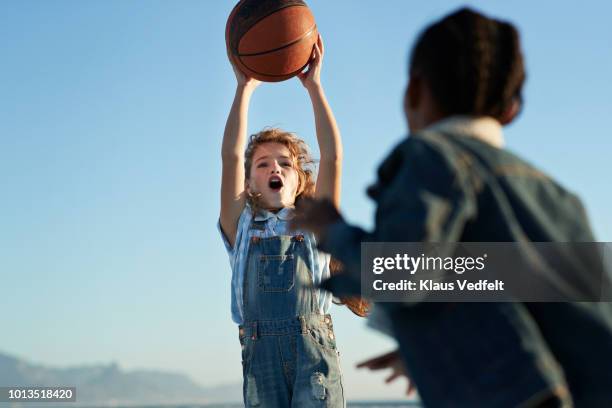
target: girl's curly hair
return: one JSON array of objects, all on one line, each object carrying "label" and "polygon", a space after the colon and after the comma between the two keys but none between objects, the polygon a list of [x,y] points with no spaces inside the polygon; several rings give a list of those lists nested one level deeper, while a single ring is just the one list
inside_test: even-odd
[{"label": "girl's curly hair", "polygon": [[[370,303],[366,300],[362,298],[358,297],[340,297],[338,300],[333,302],[340,305],[344,305],[355,314],[361,317],[365,317],[368,315],[370,308]],[[343,264],[339,261],[331,257],[330,264],[330,274],[332,275],[336,274],[343,273]]]}]

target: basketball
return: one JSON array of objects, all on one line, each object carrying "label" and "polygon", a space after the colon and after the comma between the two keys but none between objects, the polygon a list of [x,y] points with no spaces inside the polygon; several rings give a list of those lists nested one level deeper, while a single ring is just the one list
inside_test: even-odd
[{"label": "basketball", "polygon": [[269,82],[279,82],[290,78],[301,72],[308,64],[312,55],[313,48],[317,41],[318,33],[314,17],[304,1],[298,0],[242,0],[233,8],[226,25],[226,43],[230,57],[238,68],[247,75],[259,80]]}]

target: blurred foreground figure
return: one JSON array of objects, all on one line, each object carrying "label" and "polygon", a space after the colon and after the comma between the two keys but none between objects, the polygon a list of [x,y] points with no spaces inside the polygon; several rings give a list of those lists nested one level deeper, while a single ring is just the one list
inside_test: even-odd
[{"label": "blurred foreground figure", "polygon": [[[360,244],[366,242],[595,242],[580,200],[548,176],[505,149],[502,127],[515,119],[522,107],[521,92],[525,77],[518,30],[513,25],[464,8],[427,27],[412,50],[404,107],[411,135],[399,144],[379,167],[377,183],[368,189],[369,196],[377,202],[375,230],[370,233],[346,224],[333,205],[324,201],[305,201],[293,227],[312,230],[319,238],[320,248],[343,262],[346,274],[329,279],[323,286],[338,295],[359,294]],[[361,363],[372,369],[393,368],[391,380],[403,373],[414,383],[426,407],[612,407],[612,311],[609,302],[506,303],[380,303],[375,305],[371,321],[397,340],[399,350]]]}]

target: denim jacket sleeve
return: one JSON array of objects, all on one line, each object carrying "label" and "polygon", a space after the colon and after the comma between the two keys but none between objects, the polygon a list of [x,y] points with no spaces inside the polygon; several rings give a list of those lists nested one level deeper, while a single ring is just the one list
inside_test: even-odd
[{"label": "denim jacket sleeve", "polygon": [[378,169],[377,183],[368,189],[368,195],[377,202],[374,231],[369,232],[341,221],[330,226],[320,247],[343,263],[346,271],[355,278],[360,277],[360,246],[362,242],[450,242],[457,241],[461,235],[465,224],[475,213],[475,198],[466,175],[462,173],[451,147],[431,137],[416,135],[410,137],[398,145]]}]

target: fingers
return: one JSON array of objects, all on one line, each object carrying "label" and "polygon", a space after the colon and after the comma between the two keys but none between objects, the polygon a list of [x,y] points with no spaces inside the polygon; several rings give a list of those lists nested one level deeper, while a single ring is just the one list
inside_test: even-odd
[{"label": "fingers", "polygon": [[299,218],[295,217],[289,224],[289,226],[290,230],[295,231],[303,231],[308,230],[308,225],[306,220],[302,218],[297,219]]},{"label": "fingers", "polygon": [[408,379],[407,395],[410,395],[415,393],[416,389],[414,382],[410,379]]},{"label": "fingers", "polygon": [[374,362],[385,361],[394,360],[398,357],[397,350],[396,350],[389,352],[368,360],[368,362]]},{"label": "fingers", "polygon": [[[294,216],[290,222],[290,228],[294,230],[299,229],[305,229],[308,225],[309,210],[312,208],[312,200],[308,198],[304,197],[296,203],[296,210]],[[305,76],[303,73],[298,75],[302,81]]]},{"label": "fingers", "polygon": [[316,43],[314,46],[313,53],[313,58],[312,63],[314,66],[318,66],[321,60],[321,52],[319,47]]},{"label": "fingers", "polygon": [[366,368],[375,369],[385,363],[387,360],[385,359],[381,356],[375,358],[361,362],[356,365],[357,368]]},{"label": "fingers", "polygon": [[361,368],[365,367],[369,368],[378,367],[382,364],[386,364],[388,361],[388,359],[384,357],[386,356],[380,356],[375,358],[361,362],[356,365],[357,368]]},{"label": "fingers", "polygon": [[296,210],[293,217],[290,221],[289,225],[290,225],[291,229],[298,229],[304,226],[305,218],[302,209],[301,205],[296,205]]},{"label": "fingers", "polygon": [[357,364],[356,368],[369,368],[372,370],[376,370],[388,367],[392,363],[396,360],[396,353],[394,350],[393,352],[387,353],[383,355],[367,360]]},{"label": "fingers", "polygon": [[[295,207],[297,211],[297,213],[303,213],[304,210],[306,205],[309,198],[307,197],[302,197],[295,205]],[[303,73],[299,75],[304,75],[304,73]]]},{"label": "fingers", "polygon": [[320,64],[321,58],[322,58],[321,49],[318,43],[314,43],[312,51],[310,61],[308,65],[308,73],[310,73],[314,71]]},{"label": "fingers", "polygon": [[313,47],[312,62],[311,64],[315,65],[315,66],[319,64],[322,58],[322,51],[320,45],[316,42]]},{"label": "fingers", "polygon": [[398,378],[403,376],[401,373],[397,372],[393,372],[390,376],[385,379],[385,383],[388,384],[392,382]]},{"label": "fingers", "polygon": [[246,75],[237,67],[232,57],[231,52],[229,48],[226,48],[228,59],[231,65],[235,75],[239,83],[242,82],[246,81],[248,79]]},{"label": "fingers", "polygon": [[234,60],[233,60],[231,51],[229,47],[226,47],[226,51],[228,59],[230,63],[234,69],[236,68],[235,65]]},{"label": "fingers", "polygon": [[311,55],[307,67],[305,71],[297,75],[305,87],[312,82],[318,83],[321,68],[323,51],[322,46],[322,42],[319,35],[316,43],[313,45]]},{"label": "fingers", "polygon": [[294,216],[295,224],[299,229],[309,231],[315,234],[317,239],[323,239],[329,225],[342,218],[335,206],[327,199],[323,199],[319,200],[310,198],[301,198],[296,205],[296,215]]},{"label": "fingers", "polygon": [[392,373],[385,379],[385,383],[388,384],[400,377],[406,377],[408,381],[408,386],[406,390],[406,395],[411,395],[417,390],[414,383],[401,364],[400,366],[398,363],[400,357],[399,350],[395,350],[357,364],[356,368],[367,368],[374,371],[388,368],[392,368]]},{"label": "fingers", "polygon": [[361,362],[356,365],[356,368],[369,368],[371,364],[371,360],[369,360]]},{"label": "fingers", "polygon": [[296,209],[301,212],[303,213],[307,213],[316,205],[317,201],[317,200],[310,197],[303,197],[297,202],[296,207]]},{"label": "fingers", "polygon": [[320,51],[321,56],[325,55],[324,54],[324,46],[321,34],[319,34],[318,37],[317,44]]},{"label": "fingers", "polygon": [[[301,81],[304,85],[306,83],[304,82],[308,79],[312,72],[312,59],[311,62],[310,62],[305,70],[297,75],[297,76]],[[313,52],[314,54],[314,49]]]},{"label": "fingers", "polygon": [[232,53],[229,47],[226,47],[227,56],[230,63],[235,74],[237,80],[239,84],[249,84],[254,87],[260,86],[261,81],[255,79],[244,72],[240,68],[232,57]]},{"label": "fingers", "polygon": [[296,217],[290,221],[289,226],[290,230],[294,230],[292,231],[298,230],[303,228],[303,226],[300,220]]}]

